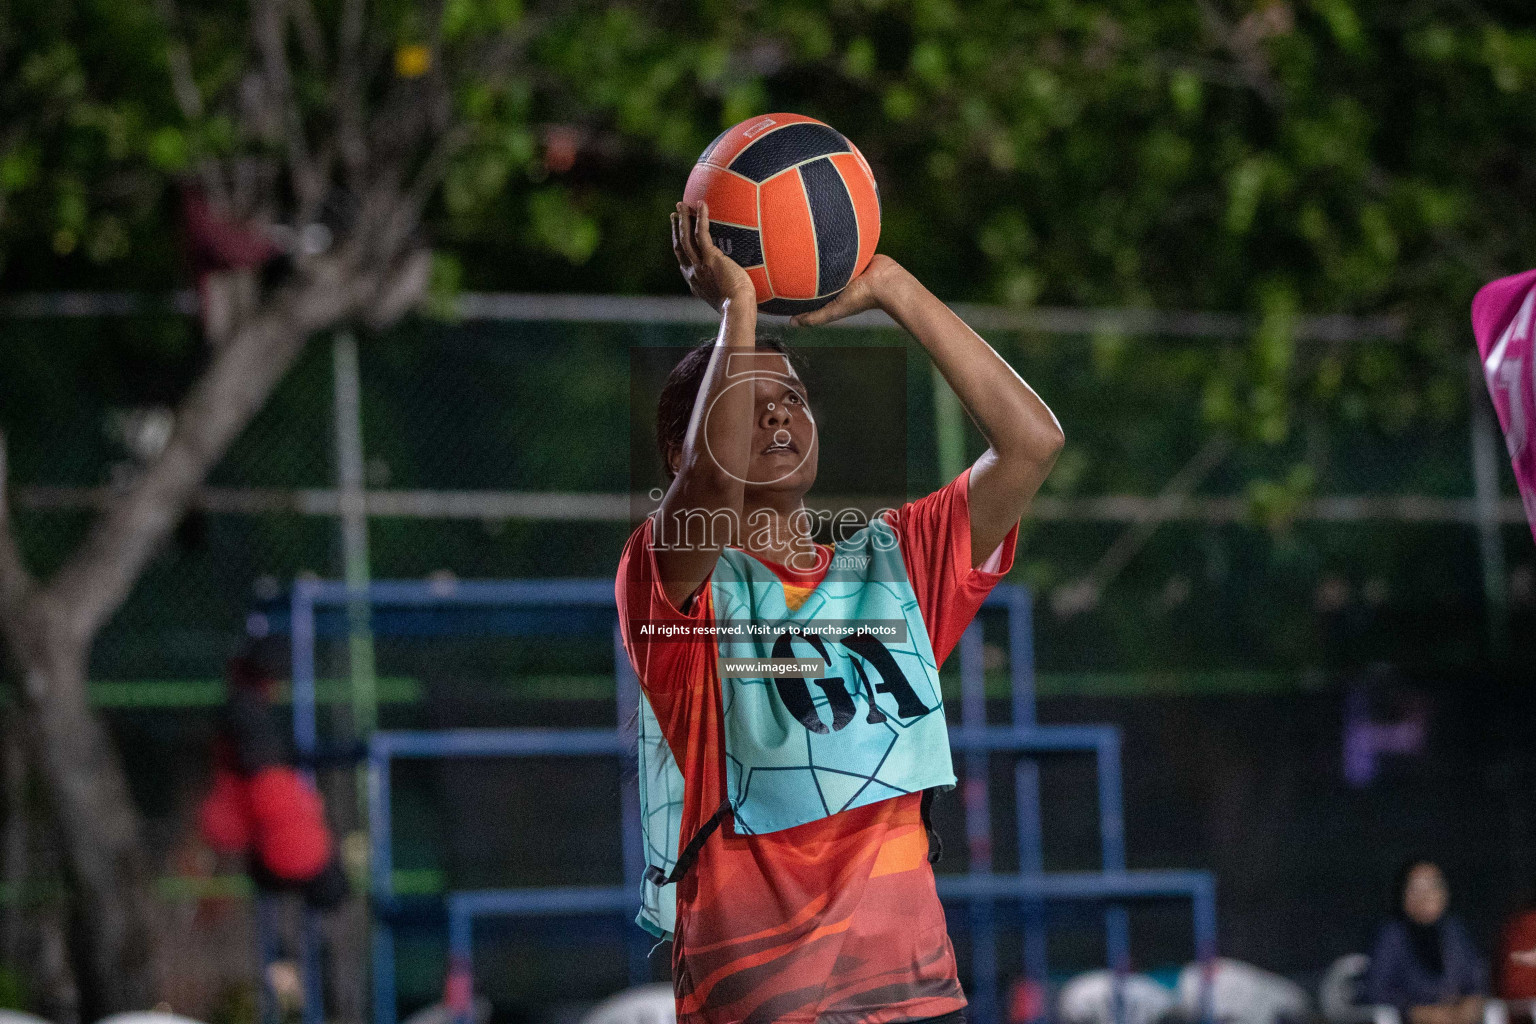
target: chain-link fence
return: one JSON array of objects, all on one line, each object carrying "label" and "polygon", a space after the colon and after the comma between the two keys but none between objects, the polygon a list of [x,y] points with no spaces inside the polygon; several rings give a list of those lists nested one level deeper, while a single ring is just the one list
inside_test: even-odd
[{"label": "chain-link fence", "polygon": [[[1221,428],[1207,366],[1240,357],[1241,330],[1225,321],[1038,320],[985,333],[1060,416],[1069,444],[1023,531],[1015,577],[1036,589],[1041,696],[1067,715],[1089,698],[1128,701],[1231,696],[1282,714],[1287,699],[1326,705],[1358,666],[1378,660],[1433,688],[1532,659],[1533,555],[1517,501],[1477,502],[1468,391],[1429,393],[1381,368],[1375,354],[1396,339],[1328,337],[1302,344],[1300,361],[1330,361],[1342,399],[1307,404],[1285,438],[1264,442]],[[611,577],[641,493],[656,479],[650,434],[658,360],[635,359],[635,348],[680,350],[710,333],[698,322],[669,322],[642,303],[628,321],[621,300],[570,301],[567,319],[539,320],[561,305],[481,299],[460,323],[417,321],[357,343],[368,570],[374,578]],[[343,567],[332,339],[316,338],[212,476],[192,511],[99,638],[91,662],[92,697],[112,721],[166,876],[203,880],[169,884],[190,934],[235,934],[249,924],[191,838],[191,810],[205,782],[222,666],[301,575],[340,577]],[[67,558],[105,494],[128,481],[164,437],[173,405],[204,358],[185,319],[148,313],[129,317],[11,319],[0,375],[0,420],[9,438],[15,523],[29,564],[46,574]],[[551,762],[515,778],[499,768],[470,781],[456,768],[410,768],[401,778],[398,863],[406,887],[571,881],[570,866],[606,878],[619,851],[600,807],[570,806],[554,821],[537,793],[559,786],[601,800],[619,778],[575,779],[570,766]],[[612,724],[613,696],[608,648],[459,634],[449,641],[385,636],[373,644],[381,725]],[[811,393],[828,450],[864,451],[872,434],[903,429],[907,496],[932,491],[956,458],[944,439],[943,396],[920,349],[905,346],[899,411],[842,381]],[[515,941],[496,955],[494,999],[530,1004],[561,960]],[[323,729],[351,736],[347,645],[321,649]],[[407,1001],[430,1000],[441,981],[441,946],[428,934],[402,949],[400,984]],[[228,941],[193,943],[209,963],[192,1004],[225,1001],[247,950]],[[796,334],[813,366],[818,352],[903,345],[900,335],[875,326]],[[1132,742],[1131,771],[1199,771]],[[1133,845],[1187,865],[1208,858],[1151,833]],[[555,987],[572,1000],[602,994],[605,975],[579,972]],[[1067,828],[1047,856],[1068,865],[1092,845]],[[1160,736],[1177,737],[1188,720],[1164,704]],[[974,459],[984,442],[968,427],[961,455]],[[494,792],[497,825],[487,833],[485,792]],[[332,781],[332,803],[347,803],[348,784]],[[1514,494],[1501,459],[1503,495]]]}]

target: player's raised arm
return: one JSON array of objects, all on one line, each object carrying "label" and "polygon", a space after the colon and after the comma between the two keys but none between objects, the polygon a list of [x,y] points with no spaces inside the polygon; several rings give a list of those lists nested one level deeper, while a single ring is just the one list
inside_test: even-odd
[{"label": "player's raised arm", "polygon": [[882,308],[925,348],[991,446],[973,465],[969,482],[972,565],[980,565],[1018,522],[1054,464],[1065,439],[1057,419],[1036,393],[988,344],[906,270],[885,256],[875,255],[866,269],[831,303],[821,309],[795,317],[793,323],[804,327],[822,324],[872,308]]},{"label": "player's raised arm", "polygon": [[671,484],[661,503],[653,535],[657,567],[668,599],[679,608],[708,576],[741,516],[753,428],[754,394],[752,386],[727,387],[728,376],[745,374],[744,365],[730,366],[730,355],[737,353],[737,360],[750,360],[755,354],[757,315],[755,288],[749,275],[714,244],[708,231],[708,206],[679,203],[671,218],[673,250],[691,291],[722,315],[716,344],[696,399],[682,444],[666,454]]}]

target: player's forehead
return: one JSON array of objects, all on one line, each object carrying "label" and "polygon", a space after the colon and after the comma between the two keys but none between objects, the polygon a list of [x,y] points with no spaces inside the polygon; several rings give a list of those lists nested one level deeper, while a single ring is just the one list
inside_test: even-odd
[{"label": "player's forehead", "polygon": [[728,376],[732,378],[748,378],[755,382],[757,390],[782,390],[787,387],[804,395],[805,386],[788,357],[780,352],[769,350],[759,350],[751,352],[732,353],[729,357]]},{"label": "player's forehead", "polygon": [[1443,875],[1438,866],[1429,862],[1421,862],[1412,867],[1406,880],[1406,888],[1411,891],[1437,890],[1445,885]]}]

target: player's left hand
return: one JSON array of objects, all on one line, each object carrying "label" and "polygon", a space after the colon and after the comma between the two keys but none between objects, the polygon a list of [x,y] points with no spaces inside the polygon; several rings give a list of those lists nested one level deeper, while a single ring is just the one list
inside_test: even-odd
[{"label": "player's left hand", "polygon": [[895,290],[901,286],[902,279],[911,277],[900,265],[887,256],[876,254],[871,259],[865,270],[852,280],[831,302],[817,310],[797,315],[789,321],[795,326],[816,326],[825,324],[875,308],[884,308]]}]

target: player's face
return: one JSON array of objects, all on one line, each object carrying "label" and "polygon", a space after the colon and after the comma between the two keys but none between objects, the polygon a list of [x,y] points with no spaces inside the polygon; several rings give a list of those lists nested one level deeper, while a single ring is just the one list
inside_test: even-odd
[{"label": "player's face", "polygon": [[801,496],[808,491],[816,478],[819,449],[817,429],[808,405],[805,386],[784,357],[775,355],[765,363],[754,381],[755,419],[751,453],[747,475],[748,491],[785,492]]}]

